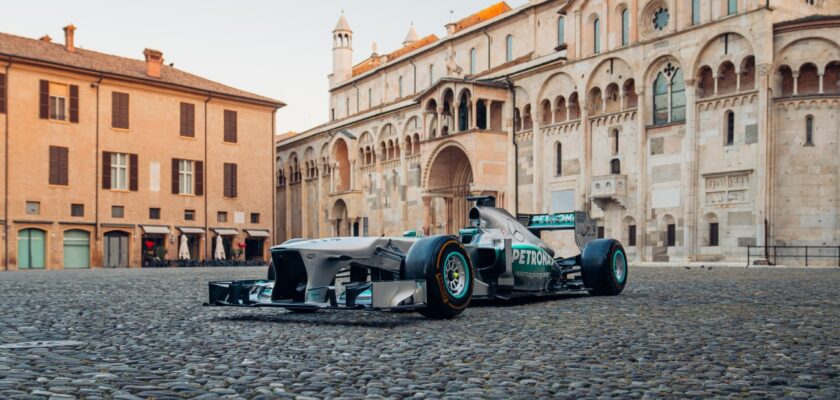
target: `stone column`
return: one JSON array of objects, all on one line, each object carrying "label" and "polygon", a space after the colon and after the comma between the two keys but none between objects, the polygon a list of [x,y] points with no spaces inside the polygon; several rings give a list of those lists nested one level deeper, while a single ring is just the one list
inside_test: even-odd
[{"label": "stone column", "polygon": [[756,215],[755,228],[757,245],[769,245],[765,241],[767,234],[764,222],[772,212],[770,206],[772,199],[771,191],[773,186],[773,142],[771,129],[773,125],[772,117],[769,112],[770,102],[770,81],[772,70],[771,64],[760,64],[758,68],[758,85],[759,89],[758,116],[758,137],[759,163],[763,163],[756,171]]},{"label": "stone column", "polygon": [[583,34],[582,25],[582,14],[579,9],[575,11],[574,15],[575,31],[574,35],[575,39],[575,58],[582,58],[582,32]]},{"label": "stone column", "polygon": [[432,216],[431,203],[434,197],[428,196],[422,196],[423,206],[423,213],[424,217],[423,222],[423,234],[427,236],[432,234],[431,233]]},{"label": "stone column", "polygon": [[793,96],[797,96],[798,94],[798,79],[799,73],[798,71],[794,71],[792,74],[793,78]]},{"label": "stone column", "polygon": [[538,107],[538,111],[532,114],[532,154],[533,164],[532,168],[533,172],[533,182],[532,213],[538,213],[542,212],[543,198],[544,194],[543,187],[543,178],[544,174],[543,167],[543,160],[544,156],[543,147],[543,136],[541,132],[542,110]]},{"label": "stone column", "polygon": [[436,119],[437,123],[437,136],[442,136],[443,114],[443,108],[442,106],[438,106],[436,111],[437,111]]},{"label": "stone column", "polygon": [[[313,206],[316,214],[316,218],[318,229],[318,236],[321,237],[325,236],[325,230],[323,224],[323,220],[320,213],[322,206],[323,201],[326,195],[322,193],[323,183],[323,176],[324,170],[319,170],[317,174],[316,188],[317,198],[317,202]],[[322,164],[319,168],[325,168]]]},{"label": "stone column", "polygon": [[696,81],[692,79],[685,79],[686,107],[686,132],[684,138],[682,172],[684,227],[684,236],[683,255],[686,262],[693,260],[696,254],[697,222],[698,193],[697,140],[698,123],[696,114]]},{"label": "stone column", "polygon": [[588,119],[590,112],[588,105],[589,100],[586,93],[581,96],[579,92],[579,102],[585,106],[580,107],[581,110],[580,121],[583,132],[582,148],[580,153],[584,157],[581,178],[581,189],[583,210],[589,212],[591,209],[590,200],[590,196],[592,177],[591,130],[591,126]]},{"label": "stone column", "polygon": [[453,197],[444,197],[445,207],[445,213],[446,217],[445,226],[445,234],[453,234]]},{"label": "stone column", "polygon": [[301,209],[297,211],[301,213],[301,236],[305,238],[309,238],[309,227],[308,220],[307,216],[309,211],[308,194],[307,186],[309,185],[309,173],[308,162],[303,164],[307,166],[302,176],[300,183],[299,183],[301,191]]},{"label": "stone column", "polygon": [[406,187],[408,168],[406,161],[406,154],[408,149],[404,148],[406,144],[403,138],[403,146],[401,146],[400,157],[400,175],[399,184],[397,187],[397,196],[401,198],[400,203],[401,207],[402,223],[400,230],[403,231],[407,230],[408,216],[407,196],[401,197]]},{"label": "stone column", "polygon": [[821,95],[824,94],[824,73],[821,73],[818,75],[819,79],[819,89],[818,93]]},{"label": "stone column", "polygon": [[637,129],[637,149],[636,153],[638,158],[637,171],[636,205],[635,216],[637,227],[637,239],[636,243],[637,253],[637,257],[641,262],[646,260],[646,247],[648,216],[647,195],[649,189],[647,181],[647,159],[649,152],[647,148],[646,129],[646,110],[648,105],[648,101],[646,97],[646,91],[642,85],[637,94],[637,113],[636,117]]},{"label": "stone column", "polygon": [[286,238],[287,240],[292,238],[292,214],[291,193],[292,187],[291,183],[293,174],[289,174],[285,182],[285,212]]},{"label": "stone column", "polygon": [[714,92],[713,92],[715,96],[718,94],[719,78],[720,77],[716,74],[718,73],[713,73],[714,87]]}]

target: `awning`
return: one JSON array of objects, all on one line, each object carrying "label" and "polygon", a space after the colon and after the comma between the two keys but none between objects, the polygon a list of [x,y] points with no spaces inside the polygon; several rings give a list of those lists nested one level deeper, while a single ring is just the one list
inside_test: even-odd
[{"label": "awning", "polygon": [[246,232],[250,237],[261,238],[269,237],[269,231],[267,230],[251,229],[245,229]]},{"label": "awning", "polygon": [[236,229],[228,228],[216,228],[212,229],[219,235],[224,236],[234,236],[238,235],[238,231]]},{"label": "awning", "polygon": [[146,234],[169,234],[170,232],[169,227],[165,226],[142,225],[141,226],[143,230]]},{"label": "awning", "polygon": [[202,228],[190,227],[176,227],[184,234],[204,234],[205,232],[206,231]]}]

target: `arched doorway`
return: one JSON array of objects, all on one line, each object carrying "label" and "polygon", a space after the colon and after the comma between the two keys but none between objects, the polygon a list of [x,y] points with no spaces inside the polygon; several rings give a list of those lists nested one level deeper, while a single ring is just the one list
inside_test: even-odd
[{"label": "arched doorway", "polygon": [[333,223],[333,228],[334,236],[339,237],[344,236],[348,236],[349,232],[347,208],[345,203],[341,198],[334,203],[330,216],[330,219]]},{"label": "arched doorway", "polygon": [[45,252],[46,246],[45,242],[46,238],[45,231],[38,229],[31,228],[27,229],[23,229],[18,232],[18,269],[41,269],[45,268]]},{"label": "arched doorway", "polygon": [[87,231],[81,230],[69,230],[64,232],[63,245],[63,268],[90,268],[90,235]]},{"label": "arched doorway", "polygon": [[128,268],[128,252],[129,234],[121,231],[112,231],[104,234],[104,255],[103,266],[105,267],[118,268]]},{"label": "arched doorway", "polygon": [[429,169],[427,183],[427,194],[432,198],[426,211],[430,221],[427,221],[428,233],[453,233],[467,224],[468,204],[466,198],[470,193],[471,185],[473,181],[473,174],[469,158],[465,152],[459,147],[452,145],[441,150],[435,157]]}]

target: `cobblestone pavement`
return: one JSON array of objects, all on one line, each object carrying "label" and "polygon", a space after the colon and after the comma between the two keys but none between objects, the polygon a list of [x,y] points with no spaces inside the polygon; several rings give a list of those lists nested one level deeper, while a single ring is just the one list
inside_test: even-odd
[{"label": "cobblestone pavement", "polygon": [[275,310],[204,308],[207,281],[214,279],[262,277],[264,269],[224,269],[110,270],[0,273],[0,344],[42,340],[68,340],[84,342],[76,347],[0,349],[0,398],[213,398],[222,397],[265,398],[382,397],[447,398],[678,398],[741,397],[839,398],[840,392],[840,269],[817,270],[634,268],[626,291],[619,297],[565,297],[553,300],[475,306],[453,321],[430,321],[411,313],[331,312],[304,315]]}]

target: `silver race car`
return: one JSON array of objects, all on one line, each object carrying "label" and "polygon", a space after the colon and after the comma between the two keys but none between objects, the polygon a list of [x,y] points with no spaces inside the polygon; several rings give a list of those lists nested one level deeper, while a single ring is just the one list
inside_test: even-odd
[{"label": "silver race car", "polygon": [[[516,297],[588,292],[594,295],[618,295],[627,283],[628,269],[627,256],[621,244],[614,239],[595,239],[595,226],[583,212],[511,216],[506,210],[496,207],[493,197],[469,198],[477,203],[469,212],[470,226],[460,230],[458,236],[441,235],[418,238],[409,233],[403,237],[343,237],[319,239],[294,239],[272,248],[268,276],[266,280],[220,281],[209,283],[209,301],[206,306],[276,307],[298,312],[312,312],[322,309],[376,310],[410,309],[432,318],[451,318],[461,313],[473,299],[510,299]],[[546,230],[573,230],[575,243],[582,252],[572,258],[555,257],[554,252],[539,236]]]}]

